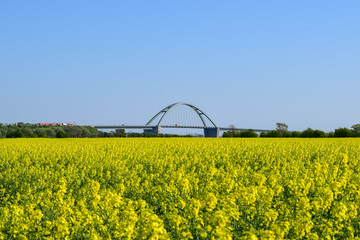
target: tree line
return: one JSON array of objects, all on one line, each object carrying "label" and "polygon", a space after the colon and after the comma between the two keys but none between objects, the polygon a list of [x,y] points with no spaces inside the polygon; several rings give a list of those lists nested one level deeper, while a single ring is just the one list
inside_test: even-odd
[{"label": "tree line", "polygon": [[0,138],[83,138],[122,137],[193,137],[190,135],[183,136],[174,134],[164,134],[138,133],[126,133],[124,129],[117,129],[114,131],[106,132],[100,131],[93,127],[89,126],[77,126],[79,125],[71,126],[41,126],[38,124],[34,124],[24,123],[20,122],[15,124],[0,124]]},{"label": "tree line", "polygon": [[[162,134],[142,133],[131,133],[133,132],[126,133],[124,129],[117,129],[114,131],[106,132],[100,131],[93,127],[89,126],[42,126],[35,124],[24,123],[20,122],[15,124],[0,124],[0,138],[37,138],[35,137],[44,138],[81,138],[124,137],[194,137],[190,135]],[[277,138],[281,137],[304,138],[329,138],[333,137],[337,138],[350,137],[360,137],[360,124],[356,124],[351,127],[351,129],[345,128],[339,128],[327,133],[323,131],[309,128],[301,132],[299,131],[288,131],[288,126],[284,123],[276,123],[276,129],[268,132],[263,132],[259,135],[255,132],[253,130],[241,131],[230,130],[223,133],[223,137],[236,137],[249,138],[260,137]]]},{"label": "tree line", "polygon": [[333,138],[355,137],[360,137],[360,124],[356,124],[351,127],[351,129],[345,128],[339,128],[327,133],[323,131],[319,130],[314,130],[309,128],[303,131],[291,131],[293,132],[288,131],[288,125],[284,123],[276,123],[276,129],[268,132],[260,132],[260,136],[252,130],[242,131],[241,132],[232,130],[223,133],[223,137],[259,137],[278,138],[282,137],[303,138],[330,138],[335,137]]},{"label": "tree line", "polygon": [[24,123],[20,122],[15,124],[0,124],[0,138],[34,138],[38,137],[43,138],[84,138],[107,137],[112,137],[119,136],[123,133],[118,131],[111,133],[101,132],[94,128],[89,126],[41,126],[37,124],[32,124]]}]

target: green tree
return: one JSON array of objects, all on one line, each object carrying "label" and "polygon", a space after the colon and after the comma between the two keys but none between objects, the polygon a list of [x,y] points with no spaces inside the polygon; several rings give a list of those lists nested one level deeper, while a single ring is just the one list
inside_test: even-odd
[{"label": "green tree", "polygon": [[301,137],[304,138],[313,138],[314,136],[314,130],[310,128],[309,128],[305,130],[301,133]]},{"label": "green tree", "polygon": [[349,129],[347,128],[337,128],[339,129],[335,129],[334,136],[335,137],[339,138],[348,137],[355,137],[355,133]]},{"label": "green tree", "polygon": [[251,129],[249,130],[240,132],[240,137],[249,138],[250,138],[258,137],[258,134],[252,130]]},{"label": "green tree", "polygon": [[65,132],[62,128],[59,128],[55,130],[56,132],[56,138],[68,138],[71,136]]},{"label": "green tree", "polygon": [[276,123],[276,130],[280,132],[281,133],[286,132],[284,131],[288,131],[288,125],[284,123]]},{"label": "green tree", "polygon": [[24,136],[24,135],[20,129],[19,128],[15,129],[10,129],[10,132],[9,130],[6,137],[9,138],[23,138]]},{"label": "green tree", "polygon": [[267,137],[274,138],[281,137],[281,132],[276,130],[271,130],[273,131],[270,131],[267,133]]},{"label": "green tree", "polygon": [[227,138],[231,137],[231,135],[230,131],[225,131],[222,136],[222,137]]},{"label": "green tree", "polygon": [[88,130],[89,130],[90,134],[90,137],[100,137],[102,136],[102,132],[93,127],[82,127],[85,128]]},{"label": "green tree", "polygon": [[92,137],[91,134],[90,130],[86,127],[84,126],[85,127],[80,127],[81,131],[81,137],[85,138],[89,138]]},{"label": "green tree", "polygon": [[21,130],[24,136],[24,137],[29,138],[35,137],[34,136],[33,130],[28,127],[24,127],[26,128],[22,128]]},{"label": "green tree", "polygon": [[124,129],[116,129],[114,135],[116,137],[126,137],[126,133]]},{"label": "green tree", "polygon": [[82,134],[83,132],[80,126],[67,126],[63,128],[63,132],[64,130],[69,136],[73,138],[77,138],[82,137]]},{"label": "green tree", "polygon": [[268,136],[267,132],[262,132],[260,133],[260,137],[264,138],[262,137],[268,137]]},{"label": "green tree", "polygon": [[230,131],[229,132],[230,136],[228,137],[235,137],[235,129],[236,129],[235,125],[231,124],[229,125]]},{"label": "green tree", "polygon": [[6,130],[5,128],[1,127],[0,130],[0,138],[5,138],[6,136],[7,131]]},{"label": "green tree", "polygon": [[280,132],[281,137],[292,137],[292,135],[289,131],[288,133],[288,125],[284,123],[276,123],[276,131]]},{"label": "green tree", "polygon": [[47,137],[51,138],[55,138],[56,137],[56,133],[54,129],[50,128],[46,128],[45,130],[46,134]]},{"label": "green tree", "polygon": [[327,137],[330,138],[334,137],[334,135],[335,135],[333,131],[329,132],[327,135]]},{"label": "green tree", "polygon": [[294,131],[291,133],[293,138],[300,138],[301,136],[301,132],[297,131]]},{"label": "green tree", "polygon": [[46,137],[47,136],[46,134],[46,130],[43,128],[38,128],[36,129],[35,129],[34,133],[35,133],[37,137],[42,138]]},{"label": "green tree", "polygon": [[19,122],[15,124],[17,125],[15,126],[21,127],[26,124],[23,122]]},{"label": "green tree", "polygon": [[327,134],[323,131],[319,130],[315,130],[314,133],[313,132],[315,138],[322,138],[327,137]]},{"label": "green tree", "polygon": [[360,124],[356,124],[352,126],[353,132],[354,132],[356,137],[360,137]]},{"label": "green tree", "polygon": [[[140,133],[132,132],[133,133],[129,133],[128,132],[127,137],[143,137],[144,135],[144,134]],[[153,134],[149,133],[150,134],[146,134],[145,135],[149,136],[152,136],[156,134]]]},{"label": "green tree", "polygon": [[283,132],[282,133],[282,137],[292,137],[292,133],[288,132],[290,131],[285,131]]},{"label": "green tree", "polygon": [[241,137],[241,133],[240,131],[236,131],[230,130],[231,131],[227,131],[223,133],[223,137],[230,138],[237,137]]}]

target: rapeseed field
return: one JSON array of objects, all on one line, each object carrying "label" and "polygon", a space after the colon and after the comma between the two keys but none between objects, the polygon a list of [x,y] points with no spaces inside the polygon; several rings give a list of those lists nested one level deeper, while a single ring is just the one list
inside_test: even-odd
[{"label": "rapeseed field", "polygon": [[360,239],[360,139],[157,139],[127,139],[0,139],[0,239]]}]

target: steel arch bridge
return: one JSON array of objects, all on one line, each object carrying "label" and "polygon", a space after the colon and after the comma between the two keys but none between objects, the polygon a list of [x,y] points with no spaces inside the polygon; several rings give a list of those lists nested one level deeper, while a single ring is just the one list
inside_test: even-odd
[{"label": "steel arch bridge", "polygon": [[[178,103],[175,103],[168,106],[164,108],[160,111],[152,118],[147,122],[146,126],[155,126],[150,129],[144,129],[145,134],[146,133],[153,133],[157,134],[161,132],[161,128],[197,128],[204,129],[204,136],[207,137],[219,137],[219,130],[220,130],[207,114],[199,108],[189,103],[181,102]],[[165,117],[169,112],[171,110],[180,105],[187,106],[192,109],[197,114],[201,121],[203,125],[204,126],[186,126],[174,125],[176,126],[170,125],[163,125],[162,123]],[[160,118],[156,125],[152,124],[158,118]],[[209,127],[205,120],[208,120],[210,124]]]},{"label": "steel arch bridge", "polygon": [[[220,130],[227,131],[245,131],[250,129],[236,128],[222,127],[218,127],[202,110],[195,106],[189,103],[179,102],[180,103],[175,103],[168,106],[164,108],[160,111],[144,125],[110,125],[92,126],[98,129],[143,129],[145,133],[160,134],[162,128],[187,128],[204,129],[204,137],[219,137]],[[193,110],[197,115],[201,121],[202,126],[191,126],[169,125],[164,125],[162,124],[165,117],[166,117],[170,110],[174,110],[173,109],[178,106],[186,106]],[[272,130],[252,129],[256,132],[268,132]],[[159,122],[154,121],[159,117]]]}]

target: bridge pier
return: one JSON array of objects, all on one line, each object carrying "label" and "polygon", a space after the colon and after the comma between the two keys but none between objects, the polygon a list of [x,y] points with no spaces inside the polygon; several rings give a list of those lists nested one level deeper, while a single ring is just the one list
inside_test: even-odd
[{"label": "bridge pier", "polygon": [[204,137],[211,137],[215,138],[219,137],[220,133],[219,135],[220,131],[220,128],[216,127],[214,128],[213,126],[212,128],[210,127],[208,128],[204,128]]},{"label": "bridge pier", "polygon": [[144,129],[144,133],[149,133],[158,135],[159,133],[160,135],[161,130],[161,126],[157,125],[159,126],[156,126],[150,129]]}]

